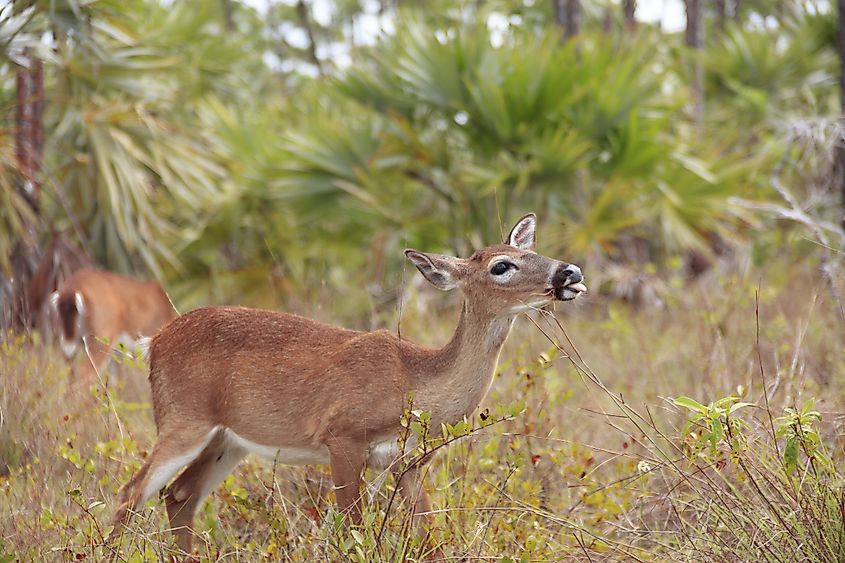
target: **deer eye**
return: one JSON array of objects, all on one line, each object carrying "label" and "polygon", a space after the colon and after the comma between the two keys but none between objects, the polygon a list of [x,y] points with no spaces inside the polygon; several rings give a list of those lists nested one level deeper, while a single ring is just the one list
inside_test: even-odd
[{"label": "deer eye", "polygon": [[491,271],[490,269],[491,274],[498,276],[503,274],[510,269],[515,267],[514,265],[507,262],[498,262],[492,266]]}]

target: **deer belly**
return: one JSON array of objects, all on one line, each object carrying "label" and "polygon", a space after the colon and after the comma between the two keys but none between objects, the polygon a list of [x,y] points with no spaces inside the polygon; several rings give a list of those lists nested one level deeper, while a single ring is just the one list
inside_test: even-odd
[{"label": "deer belly", "polygon": [[368,452],[367,463],[369,467],[377,469],[384,469],[389,467],[399,460],[400,456],[409,452],[416,447],[416,440],[415,436],[409,436],[404,446],[404,451],[400,450],[400,446],[398,437],[394,437],[371,443]]},{"label": "deer belly", "polygon": [[140,335],[136,337],[131,336],[128,332],[121,332],[117,335],[116,342],[109,343],[113,346],[117,345],[121,345],[127,348],[128,350],[133,351],[139,344],[141,337]]},{"label": "deer belly", "polygon": [[329,452],[325,446],[311,447],[279,447],[260,444],[244,438],[227,428],[227,438],[234,444],[258,456],[270,461],[290,465],[329,464]]}]

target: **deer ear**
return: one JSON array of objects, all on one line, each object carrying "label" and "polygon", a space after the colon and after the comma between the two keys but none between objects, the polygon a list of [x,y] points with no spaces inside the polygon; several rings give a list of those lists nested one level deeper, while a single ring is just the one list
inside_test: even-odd
[{"label": "deer ear", "polygon": [[443,255],[422,253],[412,249],[406,249],[405,254],[408,258],[417,268],[430,283],[439,289],[445,291],[451,290],[457,286],[457,268],[456,259],[452,257]]},{"label": "deer ear", "polygon": [[533,212],[521,218],[514,226],[505,242],[507,244],[523,250],[534,251],[536,239],[536,216]]}]

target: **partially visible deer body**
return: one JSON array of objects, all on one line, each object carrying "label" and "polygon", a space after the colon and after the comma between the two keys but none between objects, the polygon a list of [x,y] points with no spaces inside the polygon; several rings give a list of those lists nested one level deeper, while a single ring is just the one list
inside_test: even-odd
[{"label": "partially visible deer body", "polygon": [[[386,331],[360,332],[330,326],[296,315],[233,307],[206,307],[189,312],[170,323],[153,339],[149,350],[150,378],[158,441],[142,467],[120,491],[113,539],[131,515],[187,464],[166,495],[166,508],[180,548],[190,553],[192,520],[201,502],[249,452],[287,464],[330,464],[338,505],[360,524],[360,478],[364,467],[386,468],[399,454],[400,419],[414,391],[413,408],[430,412],[433,429],[443,422],[454,423],[477,408],[490,387],[501,349],[517,314],[559,300],[571,300],[586,290],[579,267],[534,253],[536,217],[532,214],[520,219],[504,244],[483,248],[467,259],[406,250],[406,254],[428,281],[443,291],[459,287],[464,297],[460,319],[452,339],[442,349],[428,349]],[[418,515],[430,512],[431,505],[417,472],[405,474],[397,486]]]},{"label": "partially visible deer body", "polygon": [[59,327],[61,349],[67,358],[71,359],[82,346],[91,355],[83,363],[81,370],[86,379],[92,377],[96,370],[103,370],[110,357],[110,347],[98,342],[96,338],[104,338],[112,345],[119,341],[130,346],[143,336],[151,336],[177,315],[167,295],[156,282],[143,282],[108,271],[83,269],[72,274],[50,298]]}]

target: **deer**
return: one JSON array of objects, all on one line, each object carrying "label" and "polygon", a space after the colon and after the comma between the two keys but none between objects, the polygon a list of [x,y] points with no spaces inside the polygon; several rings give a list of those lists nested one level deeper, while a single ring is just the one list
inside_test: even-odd
[{"label": "deer", "polygon": [[[518,314],[559,301],[571,301],[587,291],[580,267],[535,253],[536,215],[528,214],[516,223],[504,243],[482,248],[467,259],[406,249],[405,255],[432,286],[445,291],[458,289],[463,295],[460,317],[452,338],[441,348],[427,348],[386,330],[366,332],[336,327],[293,314],[231,306],[213,306],[196,309],[173,320],[151,339],[148,350],[149,380],[158,438],[145,463],[120,490],[110,538],[113,542],[135,512],[184,468],[167,490],[164,504],[179,548],[191,556],[193,518],[201,503],[235,468],[250,453],[281,464],[330,464],[337,506],[354,525],[360,525],[362,472],[367,467],[384,470],[400,456],[401,419],[413,392],[413,407],[430,413],[432,428],[461,420],[477,408],[491,387],[501,349]],[[411,510],[416,524],[431,525],[431,504],[417,467],[402,474],[396,486]]]},{"label": "deer", "polygon": [[[81,346],[88,354],[87,361],[83,362],[81,369],[83,380],[90,380],[107,366],[111,355],[110,345],[117,342],[133,348],[142,338],[151,336],[178,314],[165,291],[155,282],[144,282],[106,270],[80,269],[75,272],[62,283],[61,287],[50,296],[51,308],[59,329],[60,348],[68,360],[72,360]],[[104,338],[108,345],[96,340]]]}]

